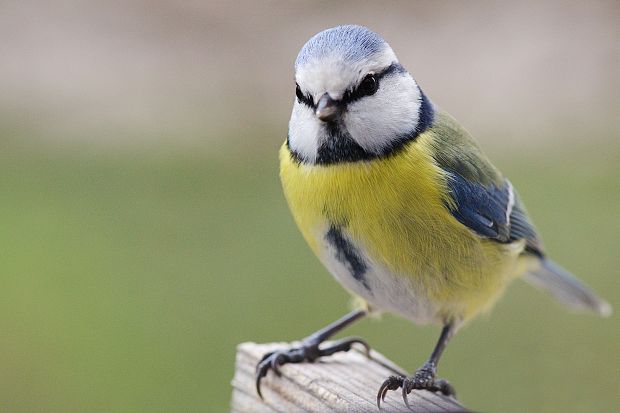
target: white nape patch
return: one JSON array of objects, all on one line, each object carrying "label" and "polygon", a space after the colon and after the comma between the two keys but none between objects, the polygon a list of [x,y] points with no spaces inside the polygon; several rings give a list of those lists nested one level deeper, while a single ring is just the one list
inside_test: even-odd
[{"label": "white nape patch", "polygon": [[382,78],[379,82],[379,88],[374,95],[365,97],[350,104],[343,118],[348,131],[353,139],[367,152],[379,154],[386,148],[391,147],[395,140],[402,139],[408,134],[413,132],[420,118],[421,96],[420,90],[415,81],[408,73],[398,73]]},{"label": "white nape patch", "polygon": [[288,137],[289,147],[304,159],[311,163],[315,162],[318,155],[319,135],[322,122],[316,116],[313,110],[304,104],[299,103],[296,98],[289,123],[289,128]]},{"label": "white nape patch", "polygon": [[354,278],[349,269],[338,256],[338,251],[329,243],[325,241],[328,229],[324,229],[315,233],[322,248],[319,258],[336,280],[347,290],[361,297],[377,309],[397,314],[417,324],[423,325],[433,323],[441,325],[442,321],[438,315],[438,308],[428,297],[428,292],[422,285],[415,283],[415,274],[404,275],[395,273],[373,259],[361,243],[355,241],[343,230],[343,236],[354,246],[356,251],[362,258],[367,268],[363,276],[364,282]]},{"label": "white nape patch", "polygon": [[373,54],[369,59],[357,61],[345,61],[343,57],[338,50],[326,55],[312,59],[297,68],[296,80],[304,93],[311,93],[315,104],[323,94],[328,93],[332,99],[340,99],[348,88],[359,83],[367,73],[375,73],[387,67],[393,62],[397,62],[397,58],[391,48],[387,44],[381,52]]}]

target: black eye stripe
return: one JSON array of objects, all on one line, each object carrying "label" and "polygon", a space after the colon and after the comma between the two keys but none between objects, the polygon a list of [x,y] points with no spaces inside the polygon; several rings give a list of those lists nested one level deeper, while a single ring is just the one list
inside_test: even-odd
[{"label": "black eye stripe", "polygon": [[296,85],[296,95],[298,102],[303,104],[311,108],[312,109],[316,109],[315,105],[311,96],[303,93],[299,85],[297,83]]},{"label": "black eye stripe", "polygon": [[398,73],[402,73],[406,71],[403,66],[396,62],[394,62],[389,66],[382,71],[377,74],[377,75],[379,79],[391,74]]},{"label": "black eye stripe", "polygon": [[[364,83],[368,75],[363,78],[359,85],[358,85],[353,89],[346,91],[343,98],[343,103],[346,104],[358,100],[363,97],[369,95],[364,93],[360,89]],[[374,78],[377,83],[376,88],[378,90],[380,83],[381,79],[389,75],[396,73],[401,73],[405,71],[405,70],[400,64],[395,62],[380,72],[373,75]],[[375,91],[369,94],[374,94]]]},{"label": "black eye stripe", "polygon": [[[377,83],[375,91],[372,94],[379,88],[380,80],[387,76],[392,74],[405,72],[405,69],[400,64],[395,62],[380,72],[372,75]],[[363,93],[359,90],[366,77],[353,89],[346,91],[341,102],[344,105],[357,100],[367,95]],[[298,84],[296,84],[296,96],[299,103],[303,104],[316,111],[316,106],[311,95],[303,93],[303,92]]]}]

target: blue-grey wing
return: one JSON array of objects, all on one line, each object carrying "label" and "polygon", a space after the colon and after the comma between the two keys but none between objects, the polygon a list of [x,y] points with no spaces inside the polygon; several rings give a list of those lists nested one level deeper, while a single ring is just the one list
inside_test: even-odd
[{"label": "blue-grey wing", "polygon": [[525,209],[511,183],[506,178],[499,184],[490,183],[486,185],[468,180],[463,177],[458,173],[453,171],[448,171],[449,175],[448,182],[449,191],[454,201],[454,205],[448,207],[453,216],[460,222],[482,237],[489,238],[501,243],[507,243],[522,239],[526,239],[526,250],[537,255],[543,256],[542,243]]}]

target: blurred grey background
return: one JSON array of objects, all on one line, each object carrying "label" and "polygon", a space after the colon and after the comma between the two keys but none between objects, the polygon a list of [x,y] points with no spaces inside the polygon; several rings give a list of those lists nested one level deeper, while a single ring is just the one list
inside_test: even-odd
[{"label": "blurred grey background", "polygon": [[[227,411],[236,344],[243,341],[277,341],[298,339],[346,312],[348,297],[314,258],[292,222],[278,184],[276,151],[284,139],[294,93],[293,62],[304,41],[320,30],[340,24],[364,24],[384,36],[433,101],[447,110],[468,128],[518,188],[544,237],[550,254],[619,306],[617,235],[620,230],[620,4],[616,1],[416,2],[358,2],[66,1],[4,1],[0,3],[0,258],[0,410],[10,412],[124,412]],[[491,315],[474,322],[455,339],[442,362],[441,374],[452,380],[465,404],[478,411],[614,411],[620,409],[620,325],[616,315],[607,320],[572,315],[522,283],[515,283]],[[437,337],[437,328],[419,328],[387,315],[381,322],[367,321],[349,331],[366,337],[380,351],[411,371],[423,361]]]},{"label": "blurred grey background", "polygon": [[204,147],[217,153],[223,145],[264,147],[263,141],[252,141],[256,128],[274,127],[278,133],[269,144],[282,140],[292,97],[292,61],[307,39],[321,29],[348,22],[366,25],[385,36],[405,65],[438,103],[467,123],[485,143],[556,146],[568,142],[548,141],[551,134],[589,145],[613,138],[619,127],[618,110],[620,106],[617,77],[620,72],[618,16],[620,7],[616,1],[506,2],[395,2],[381,6],[373,2],[271,2],[143,1],[120,2],[66,1],[45,2],[29,1],[3,2],[0,18],[2,44],[0,105],[7,122],[32,127],[40,139],[79,143],[98,143],[105,147],[133,147],[153,143]]}]

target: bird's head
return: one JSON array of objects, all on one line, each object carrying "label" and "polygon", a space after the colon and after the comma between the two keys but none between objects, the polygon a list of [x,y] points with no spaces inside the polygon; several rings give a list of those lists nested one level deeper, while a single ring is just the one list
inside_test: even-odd
[{"label": "bird's head", "polygon": [[326,164],[367,160],[389,154],[417,136],[432,120],[433,108],[409,73],[400,65],[394,52],[380,36],[365,27],[350,25],[325,30],[312,37],[302,48],[295,62],[296,95],[289,126],[288,145],[294,156],[303,163]]}]

